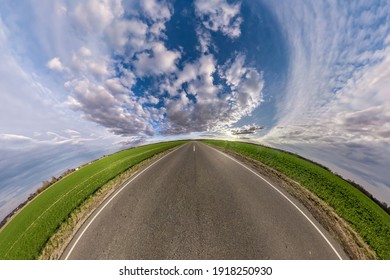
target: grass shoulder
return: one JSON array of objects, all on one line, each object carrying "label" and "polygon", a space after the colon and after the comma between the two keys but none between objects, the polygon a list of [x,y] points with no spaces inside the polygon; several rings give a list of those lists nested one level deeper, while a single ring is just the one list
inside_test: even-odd
[{"label": "grass shoulder", "polygon": [[[213,140],[205,140],[204,142],[221,148],[225,150],[234,152],[256,161],[290,179],[298,184],[318,198],[317,204],[325,204],[324,209],[328,207],[338,216],[345,220],[349,227],[353,229],[357,235],[355,239],[361,238],[375,253],[374,255],[359,256],[362,258],[371,258],[390,259],[390,215],[383,209],[365,194],[339,176],[331,172],[327,169],[293,154],[270,148],[249,143]],[[304,195],[300,191],[299,196]],[[328,227],[333,225],[325,225]],[[358,246],[365,246],[361,244]]]}]

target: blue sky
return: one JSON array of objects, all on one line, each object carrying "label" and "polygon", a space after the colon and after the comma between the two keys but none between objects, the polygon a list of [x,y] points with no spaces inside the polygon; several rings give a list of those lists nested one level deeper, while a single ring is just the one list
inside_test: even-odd
[{"label": "blue sky", "polygon": [[197,137],[210,137],[251,141],[286,149],[327,165],[337,172],[360,183],[381,200],[390,203],[390,112],[390,5],[383,1],[273,1],[269,0],[247,1],[206,0],[184,1],[131,0],[41,1],[5,1],[0,4],[0,175],[0,218],[22,201],[45,180],[69,168],[124,148],[157,141]]}]

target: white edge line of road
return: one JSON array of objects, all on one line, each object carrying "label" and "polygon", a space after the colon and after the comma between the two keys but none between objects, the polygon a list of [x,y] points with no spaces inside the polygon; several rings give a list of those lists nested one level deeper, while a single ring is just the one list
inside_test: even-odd
[{"label": "white edge line of road", "polygon": [[260,178],[269,185],[287,200],[307,219],[320,234],[323,238],[328,244],[340,260],[343,260],[339,253],[337,251],[328,239],[323,233],[316,225],[299,207],[290,199],[282,192],[271,183],[256,172],[242,163],[228,155],[214,148],[209,146],[211,148],[225,156],[237,163],[254,174],[258,177]]},{"label": "white edge line of road", "polygon": [[177,148],[165,155],[148,166],[135,176],[117,191],[116,191],[114,195],[112,195],[108,201],[107,200],[98,212],[97,212],[89,222],[76,240],[72,247],[70,249],[64,260],[68,260],[69,257],[80,240],[89,227],[94,221],[97,217],[113,199],[125,188],[133,181],[142,174],[150,168],[161,160],[179,149],[185,145],[185,144],[180,147]]}]

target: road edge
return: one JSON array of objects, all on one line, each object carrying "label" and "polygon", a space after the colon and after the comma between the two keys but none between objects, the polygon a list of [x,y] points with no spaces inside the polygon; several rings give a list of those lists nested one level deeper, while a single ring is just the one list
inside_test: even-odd
[{"label": "road edge", "polygon": [[168,154],[183,146],[182,144],[157,154],[131,167],[114,178],[104,185],[94,194],[85,201],[69,215],[68,219],[63,222],[56,231],[46,243],[42,250],[38,259],[43,260],[59,260],[75,236],[85,223],[102,204],[106,201],[117,191],[137,174],[141,170],[143,170]]},{"label": "road edge", "polygon": [[233,151],[206,143],[202,142],[203,143],[233,157],[246,166],[262,175],[266,176],[275,184],[279,186],[294,198],[300,202],[321,225],[334,239],[338,241],[344,251],[351,259],[360,260],[367,260],[378,259],[376,254],[356,231],[342,218],[334,211],[334,209],[313,193],[295,181],[285,175],[258,161]]}]

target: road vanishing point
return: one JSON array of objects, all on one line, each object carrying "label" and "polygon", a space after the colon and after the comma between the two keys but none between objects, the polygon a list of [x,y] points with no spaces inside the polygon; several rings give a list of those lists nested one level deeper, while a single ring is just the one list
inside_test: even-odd
[{"label": "road vanishing point", "polygon": [[340,259],[347,258],[342,249],[332,238],[298,202],[284,191],[239,161],[203,143],[192,141],[183,145],[141,170],[114,193],[91,215],[77,233],[62,255],[62,259],[99,259],[155,259],[159,260],[172,259]]}]

